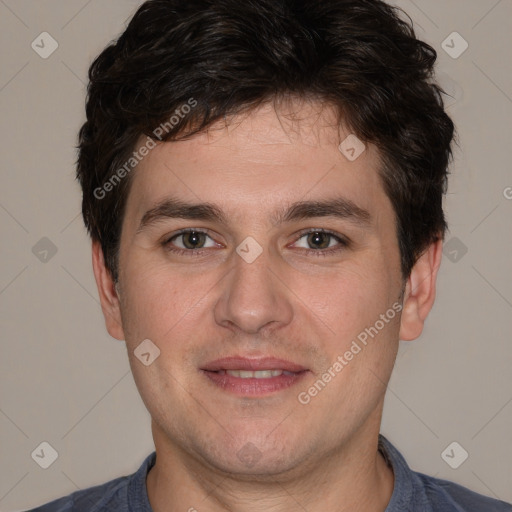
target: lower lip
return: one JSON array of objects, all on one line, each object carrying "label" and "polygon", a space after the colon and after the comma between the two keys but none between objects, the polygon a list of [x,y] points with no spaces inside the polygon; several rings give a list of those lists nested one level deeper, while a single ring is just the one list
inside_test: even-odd
[{"label": "lower lip", "polygon": [[214,384],[223,389],[238,395],[249,396],[257,396],[266,395],[289,388],[303,379],[308,371],[302,371],[289,375],[281,374],[283,375],[267,378],[245,378],[235,377],[228,374],[221,374],[211,371],[201,370]]}]

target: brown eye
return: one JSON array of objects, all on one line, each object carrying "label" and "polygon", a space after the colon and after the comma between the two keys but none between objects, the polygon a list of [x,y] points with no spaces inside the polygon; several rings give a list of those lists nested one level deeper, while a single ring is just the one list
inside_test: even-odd
[{"label": "brown eye", "polygon": [[321,229],[308,229],[310,230],[303,231],[293,246],[302,250],[309,254],[316,256],[327,256],[346,249],[350,246],[350,242],[347,238],[340,234]]},{"label": "brown eye", "polygon": [[307,235],[307,241],[311,248],[316,249],[325,249],[329,247],[331,239],[334,237],[326,232],[312,232]]},{"label": "brown eye", "polygon": [[205,233],[194,231],[190,231],[180,235],[183,241],[183,246],[188,249],[193,249],[202,248],[205,242],[206,237]]},{"label": "brown eye", "polygon": [[218,245],[207,232],[204,232],[200,230],[190,229],[185,229],[172,236],[163,242],[162,245],[169,251],[182,254],[187,253],[199,254],[204,249],[208,249],[218,247]]}]

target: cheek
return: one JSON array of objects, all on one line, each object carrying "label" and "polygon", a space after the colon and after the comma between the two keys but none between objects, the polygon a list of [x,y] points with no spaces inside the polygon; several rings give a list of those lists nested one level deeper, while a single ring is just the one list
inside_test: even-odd
[{"label": "cheek", "polygon": [[350,340],[365,328],[373,324],[379,319],[379,315],[384,313],[393,305],[395,294],[398,298],[398,289],[393,283],[395,275],[375,258],[370,264],[342,266],[338,269],[322,276],[317,275],[313,277],[302,275],[293,288],[298,289],[297,296],[306,297],[305,303],[330,329],[333,338],[337,340]]},{"label": "cheek", "polygon": [[145,266],[127,264],[125,276],[129,276],[123,283],[123,290],[124,296],[121,302],[124,329],[127,343],[132,344],[143,339],[162,340],[169,333],[173,326],[191,310],[200,297],[199,291],[187,277],[178,274],[170,275],[169,270],[162,265],[145,264]]},{"label": "cheek", "polygon": [[[394,284],[396,276],[376,260],[373,265],[366,265],[362,268],[346,268],[327,279],[329,292],[310,286],[311,299],[309,303],[314,306],[323,323],[329,326],[326,337],[317,341],[323,345],[323,349],[328,355],[328,362],[323,370],[335,375],[325,389],[311,402],[313,411],[317,411],[319,415],[328,408],[333,425],[338,425],[343,417],[350,416],[356,421],[363,421],[367,412],[373,409],[381,398],[384,390],[383,383],[388,381],[392,370],[398,346],[398,338],[400,314],[398,301],[399,287]],[[328,404],[337,403],[337,408],[331,408]],[[323,379],[322,374],[315,377]]]}]

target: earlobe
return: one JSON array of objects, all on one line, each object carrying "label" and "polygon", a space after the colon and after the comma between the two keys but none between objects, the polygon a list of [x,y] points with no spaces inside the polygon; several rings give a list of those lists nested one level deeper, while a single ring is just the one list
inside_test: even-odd
[{"label": "earlobe", "polygon": [[92,259],[93,269],[101,304],[107,330],[112,337],[119,340],[124,340],[125,338],[122,325],[119,298],[117,289],[110,272],[105,265],[103,251],[99,242],[93,240],[92,247]]},{"label": "earlobe", "polygon": [[400,332],[399,336],[401,340],[410,341],[418,338],[423,329],[424,323],[434,303],[436,291],[436,280],[442,257],[442,240],[441,239],[429,246],[425,252],[419,257],[412,269],[406,284],[401,321]]}]

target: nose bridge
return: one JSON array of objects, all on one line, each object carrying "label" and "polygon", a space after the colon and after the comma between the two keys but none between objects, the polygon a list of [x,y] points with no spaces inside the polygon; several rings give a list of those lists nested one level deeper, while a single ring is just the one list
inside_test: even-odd
[{"label": "nose bridge", "polygon": [[274,274],[278,270],[272,268],[277,262],[272,260],[267,250],[260,246],[255,244],[254,240],[246,239],[237,247],[237,251],[233,255],[233,260],[229,277],[224,281],[224,288],[215,306],[215,318],[218,324],[226,326],[236,325],[239,329],[249,333],[256,333],[266,326],[272,323],[276,326],[290,323],[292,316],[292,307],[288,297],[282,285]]}]

